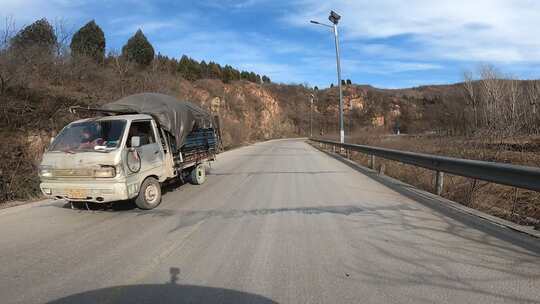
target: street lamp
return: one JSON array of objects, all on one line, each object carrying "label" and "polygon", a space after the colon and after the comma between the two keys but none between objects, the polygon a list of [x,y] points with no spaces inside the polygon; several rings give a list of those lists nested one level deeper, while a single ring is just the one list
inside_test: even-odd
[{"label": "street lamp", "polygon": [[312,20],[310,21],[311,23],[331,28],[333,29],[335,40],[336,58],[337,70],[337,74],[339,89],[339,116],[340,138],[340,142],[344,144],[344,133],[343,110],[343,97],[341,79],[340,54],[339,56],[339,43],[337,25],[341,17],[340,15],[333,11],[331,11],[328,19],[332,22],[332,25],[327,24]]}]

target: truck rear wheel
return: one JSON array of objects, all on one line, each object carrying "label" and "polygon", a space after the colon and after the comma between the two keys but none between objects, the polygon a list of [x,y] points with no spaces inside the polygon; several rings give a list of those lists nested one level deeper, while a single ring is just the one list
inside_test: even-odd
[{"label": "truck rear wheel", "polygon": [[189,178],[190,183],[194,184],[195,185],[199,185],[203,184],[206,180],[206,172],[205,167],[203,164],[199,164],[192,169],[190,173]]},{"label": "truck rear wheel", "polygon": [[162,197],[161,196],[161,188],[160,184],[154,177],[149,177],[145,179],[140,188],[139,193],[135,200],[137,207],[141,209],[148,210],[152,209],[158,206],[161,202]]}]

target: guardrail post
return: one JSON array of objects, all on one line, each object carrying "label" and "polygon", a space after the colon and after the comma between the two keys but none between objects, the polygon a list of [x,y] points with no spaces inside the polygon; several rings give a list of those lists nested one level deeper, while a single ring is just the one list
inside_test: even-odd
[{"label": "guardrail post", "polygon": [[436,171],[435,182],[435,190],[436,194],[440,196],[441,195],[443,191],[444,173],[440,171]]},{"label": "guardrail post", "polygon": [[375,157],[374,155],[370,155],[369,162],[369,167],[374,170],[375,170]]}]

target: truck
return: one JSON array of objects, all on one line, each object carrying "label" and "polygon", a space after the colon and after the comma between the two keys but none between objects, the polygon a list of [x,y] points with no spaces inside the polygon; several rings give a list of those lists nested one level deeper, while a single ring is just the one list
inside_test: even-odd
[{"label": "truck", "polygon": [[155,208],[161,203],[162,197],[161,186],[166,182],[174,179],[199,185],[205,182],[208,163],[215,160],[220,148],[220,138],[219,121],[206,111],[194,104],[166,95],[154,93],[142,93],[125,97],[117,101],[95,108],[72,107],[69,111],[76,112],[86,111],[90,117],[72,122],[63,128],[51,142],[44,154],[39,168],[40,188],[45,197],[71,202],[106,203],[118,201],[134,201],[138,208],[147,210]]}]

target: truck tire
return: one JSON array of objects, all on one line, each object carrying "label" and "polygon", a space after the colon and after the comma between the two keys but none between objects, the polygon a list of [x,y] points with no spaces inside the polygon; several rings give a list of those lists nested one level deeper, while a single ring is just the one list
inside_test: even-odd
[{"label": "truck tire", "polygon": [[138,196],[135,199],[135,203],[139,209],[148,210],[155,208],[161,203],[162,196],[161,195],[161,187],[160,183],[156,179],[152,177],[147,177],[143,182],[140,188]]},{"label": "truck tire", "polygon": [[192,169],[190,173],[189,178],[190,183],[194,184],[195,185],[199,185],[203,184],[206,180],[206,170],[204,165],[202,164],[198,164],[200,165],[197,165]]}]

